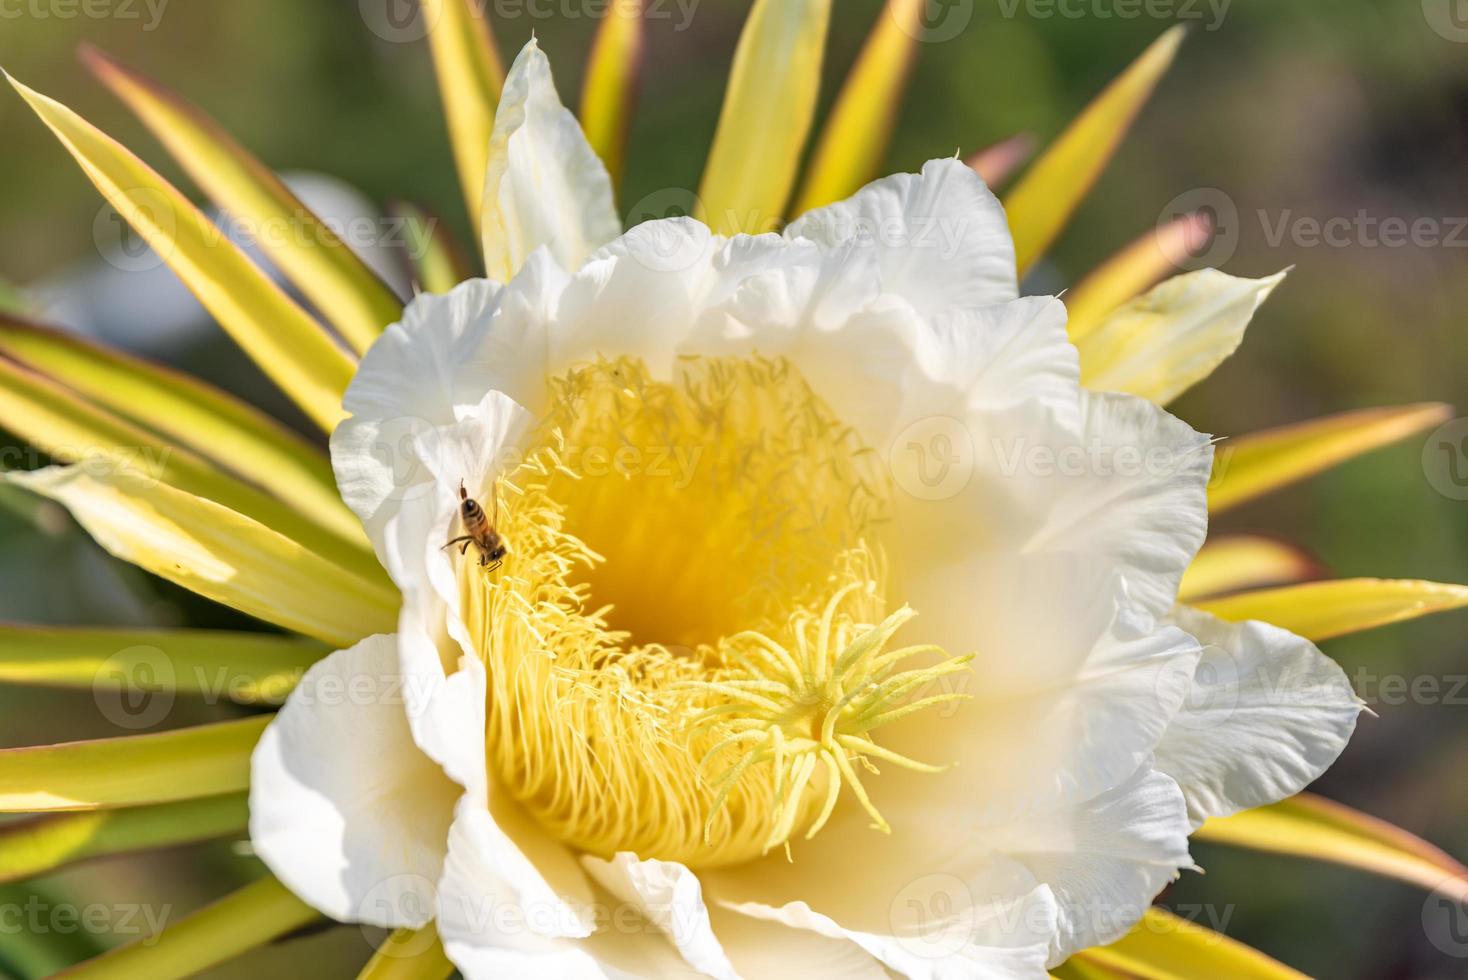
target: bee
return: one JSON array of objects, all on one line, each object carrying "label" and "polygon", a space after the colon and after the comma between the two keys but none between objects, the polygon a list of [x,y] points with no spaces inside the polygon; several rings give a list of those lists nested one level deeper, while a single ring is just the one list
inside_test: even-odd
[{"label": "bee", "polygon": [[[470,544],[475,546],[479,555],[479,564],[493,571],[499,567],[508,550],[493,523],[486,515],[482,507],[474,498],[469,497],[462,480],[459,489],[459,515],[466,533],[451,540],[442,547],[446,549],[461,543],[460,554],[465,554]],[[497,521],[498,496],[497,491],[494,495]]]}]

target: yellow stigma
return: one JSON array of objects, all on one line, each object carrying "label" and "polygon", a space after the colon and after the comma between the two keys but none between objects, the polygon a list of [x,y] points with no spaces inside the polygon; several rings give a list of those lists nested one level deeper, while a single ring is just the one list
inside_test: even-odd
[{"label": "yellow stigma", "polygon": [[924,771],[938,770],[880,747],[871,733],[913,711],[962,696],[932,691],[967,662],[925,645],[886,650],[893,634],[915,614],[905,606],[888,615],[881,531],[889,490],[873,456],[784,361],[690,358],[671,382],[653,380],[640,362],[625,359],[578,367],[552,384],[552,404],[526,460],[497,483],[499,530],[511,551],[494,573],[457,558],[465,618],[489,677],[487,746],[491,775],[550,832],[572,846],[606,857],[621,850],[706,868],[751,859],[825,825],[847,789],[879,829],[887,829],[857,773],[884,762]]}]

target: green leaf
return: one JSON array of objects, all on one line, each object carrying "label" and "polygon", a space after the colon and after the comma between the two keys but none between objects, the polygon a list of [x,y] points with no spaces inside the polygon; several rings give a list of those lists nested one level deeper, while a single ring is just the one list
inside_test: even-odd
[{"label": "green leaf", "polygon": [[1321,565],[1298,547],[1266,536],[1245,534],[1226,534],[1210,538],[1199,551],[1180,583],[1178,599],[1184,602],[1246,590],[1295,583],[1324,575]]},{"label": "green leaf", "polygon": [[1468,867],[1433,845],[1395,825],[1318,796],[1302,793],[1290,799],[1225,818],[1209,820],[1195,834],[1197,839],[1225,845],[1328,862],[1388,877],[1431,891],[1440,890],[1458,902],[1468,904]]},{"label": "green leaf", "polygon": [[256,947],[261,946],[314,922],[320,915],[295,897],[276,879],[268,875],[171,924],[157,934],[141,938],[73,967],[66,975],[74,980],[179,980],[193,976]]},{"label": "green leaf", "polygon": [[1072,342],[1079,343],[1109,315],[1175,271],[1181,269],[1191,250],[1211,235],[1211,222],[1203,213],[1184,215],[1143,235],[1099,266],[1061,295],[1067,310],[1067,328]]},{"label": "green leaf", "polygon": [[1004,201],[1015,243],[1017,267],[1021,275],[1045,252],[1097,180],[1165,71],[1171,64],[1185,33],[1180,25],[1165,32],[1084,110],[1023,176]]},{"label": "green leaf", "polygon": [[247,793],[236,793],[161,804],[113,809],[63,812],[0,824],[0,882],[20,880],[56,870],[92,858],[169,847],[232,835],[245,836],[248,820]]},{"label": "green leaf", "polygon": [[435,215],[413,204],[402,202],[396,202],[389,207],[392,213],[404,221],[406,229],[408,259],[412,265],[416,289],[423,292],[445,294],[459,283],[471,278],[474,274],[461,249]]},{"label": "green leaf", "polygon": [[266,167],[235,142],[216,122],[160,85],[117,64],[97,49],[84,45],[81,58],[88,68],[136,113],[199,187],[224,211],[258,232],[253,236],[272,262],[359,353],[365,352],[386,326],[400,318],[403,306],[391,289]]},{"label": "green leaf", "polygon": [[1306,980],[1304,975],[1245,945],[1153,906],[1127,936],[1109,946],[1090,949],[1078,954],[1075,959],[1117,971],[1136,980],[1195,980],[1214,977],[1232,980]]},{"label": "green leaf", "polygon": [[456,164],[468,212],[478,239],[490,139],[505,72],[481,5],[471,0],[422,0],[422,14],[428,27],[428,38]]},{"label": "green leaf", "polygon": [[374,562],[372,575],[333,562],[270,527],[219,504],[155,480],[106,457],[95,457],[85,466],[56,467],[4,475],[9,481],[62,503],[102,547],[115,556],[206,597],[285,628],[342,648],[370,634],[394,631],[400,596],[390,584],[379,582],[380,569]]},{"label": "green leaf", "polygon": [[[329,460],[324,452],[264,413],[220,390],[177,371],[91,343],[51,327],[14,316],[0,315],[0,352],[57,381],[90,402],[151,431],[262,488],[336,536],[366,546],[359,520],[341,502]],[[11,421],[25,416],[14,406],[6,414]],[[31,441],[44,447],[44,433]]]},{"label": "green leaf", "polygon": [[1321,581],[1242,593],[1195,603],[1197,607],[1229,621],[1261,620],[1317,642],[1468,605],[1468,587],[1424,581],[1369,579],[1364,578]]},{"label": "green leaf", "polygon": [[150,479],[222,505],[268,526],[344,567],[361,568],[385,582],[360,527],[350,537],[331,533],[289,506],[233,476],[186,449],[176,447],[136,425],[86,401],[47,378],[0,357],[0,415],[8,429],[60,461],[105,466],[111,457]]},{"label": "green leaf", "polygon": [[358,980],[443,980],[454,973],[455,967],[447,958],[433,922],[420,929],[398,929],[384,942],[358,976]]},{"label": "green leaf", "polygon": [[822,64],[832,0],[755,0],[739,39],[716,132],[699,191],[700,218],[721,234],[772,231],[778,225],[790,196],[817,105]]},{"label": "green leaf", "polygon": [[838,95],[813,154],[800,197],[792,212],[797,215],[849,197],[875,176],[895,125],[899,106],[917,51],[928,0],[888,0]]},{"label": "green leaf", "polygon": [[195,630],[102,629],[0,624],[0,682],[99,691],[158,691],[199,695],[245,703],[281,704],[308,667],[331,651],[318,642],[298,637],[253,633]]},{"label": "green leaf", "polygon": [[251,751],[273,715],[262,715],[242,719],[155,733],[0,750],[0,812],[70,811],[167,802],[240,792],[248,788]]},{"label": "green leaf", "polygon": [[1441,403],[1418,404],[1351,411],[1267,430],[1225,441],[1217,450],[1208,499],[1210,513],[1217,514],[1373,450],[1390,444],[1451,419],[1453,409]]},{"label": "green leaf", "polygon": [[353,361],[320,326],[174,187],[128,150],[63,105],[10,78],[10,82],[68,150],[101,193],[169,265],[220,324],[275,383],[327,432],[343,417],[342,395],[355,370]]},{"label": "green leaf", "polygon": [[587,138],[607,168],[614,187],[619,183],[622,173],[633,105],[637,94],[644,44],[643,0],[623,0],[610,6],[598,29],[586,70],[581,101],[580,121]]}]

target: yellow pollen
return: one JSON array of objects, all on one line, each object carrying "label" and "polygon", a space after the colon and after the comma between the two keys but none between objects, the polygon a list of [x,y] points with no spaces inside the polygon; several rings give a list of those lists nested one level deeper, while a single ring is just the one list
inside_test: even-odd
[{"label": "yellow pollen", "polygon": [[456,556],[465,619],[488,673],[487,749],[491,776],[557,839],[601,857],[624,851],[706,868],[745,861],[822,828],[846,795],[881,829],[887,829],[858,774],[884,762],[929,773],[941,770],[880,747],[871,733],[918,710],[961,696],[931,691],[967,663],[928,645],[886,649],[895,632],[915,614],[905,606],[888,615],[881,531],[889,491],[877,461],[785,362],[754,359],[688,359],[672,382],[653,380],[640,362],[624,359],[581,366],[551,384],[552,404],[525,461],[480,494],[500,493],[498,530],[511,550],[496,572]]}]

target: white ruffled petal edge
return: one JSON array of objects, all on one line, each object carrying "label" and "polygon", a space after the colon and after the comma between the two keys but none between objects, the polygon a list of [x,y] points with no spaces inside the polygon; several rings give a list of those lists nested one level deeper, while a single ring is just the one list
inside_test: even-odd
[{"label": "white ruffled petal edge", "polygon": [[988,306],[1015,299],[1018,295],[1013,244],[1002,205],[973,170],[956,159],[935,159],[925,164],[920,175],[897,174],[872,182],[848,199],[804,214],[785,230],[786,238],[806,238],[831,248],[852,247],[874,255],[884,291],[902,297],[923,313]]},{"label": "white ruffled petal edge", "polygon": [[1172,778],[1145,766],[1124,784],[1082,804],[1031,816],[984,832],[993,847],[1020,863],[1054,891],[1058,909],[1057,927],[1051,943],[1049,965],[1055,966],[1077,951],[1119,940],[1143,915],[1157,894],[1184,869],[1192,867],[1187,840],[1189,830],[1183,793]]},{"label": "white ruffled petal edge", "polygon": [[1157,767],[1181,784],[1194,828],[1207,820],[1282,800],[1304,789],[1335,761],[1347,745],[1364,704],[1355,694],[1344,671],[1307,640],[1263,622],[1229,623],[1195,609],[1179,607],[1174,620],[1205,644],[1187,699],[1164,734],[1156,752]]},{"label": "white ruffled petal edge", "polygon": [[714,932],[697,875],[677,862],[638,859],[633,853],[622,852],[609,861],[583,855],[582,863],[599,883],[619,901],[626,903],[666,936],[690,967],[716,980],[738,980],[738,974]]},{"label": "white ruffled petal edge", "polygon": [[610,176],[573,115],[562,103],[555,89],[548,61],[532,36],[507,72],[491,135],[481,218],[481,235],[487,270],[491,278],[507,283],[536,249],[545,246],[564,269],[576,269],[596,249],[617,237],[623,229],[615,210]]},{"label": "white ruffled petal edge", "polygon": [[278,878],[307,903],[335,919],[389,927],[420,926],[433,917],[434,889],[444,857],[449,821],[459,788],[413,743],[404,709],[395,636],[373,636],[312,666],[260,740],[251,759],[250,836],[256,852]]}]

